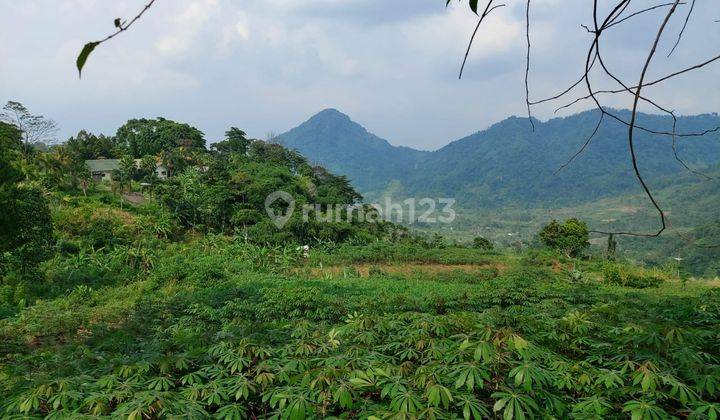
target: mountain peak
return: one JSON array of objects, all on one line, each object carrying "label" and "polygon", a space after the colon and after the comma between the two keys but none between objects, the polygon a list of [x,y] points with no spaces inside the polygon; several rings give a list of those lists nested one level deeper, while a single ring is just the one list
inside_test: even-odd
[{"label": "mountain peak", "polygon": [[319,112],[309,119],[310,121],[315,120],[338,120],[351,121],[349,116],[334,108],[328,108]]}]

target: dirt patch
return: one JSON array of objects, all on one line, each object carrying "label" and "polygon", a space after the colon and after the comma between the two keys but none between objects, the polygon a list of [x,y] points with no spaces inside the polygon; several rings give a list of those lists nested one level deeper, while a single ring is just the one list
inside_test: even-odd
[{"label": "dirt patch", "polygon": [[394,264],[387,263],[377,264],[364,264],[356,264],[344,266],[316,267],[306,269],[312,277],[324,277],[329,275],[334,277],[347,275],[351,273],[363,277],[368,277],[372,274],[379,273],[384,273],[390,275],[398,275],[404,277],[409,277],[420,274],[424,275],[435,276],[453,272],[461,272],[471,274],[478,273],[484,270],[491,269],[496,269],[500,274],[508,268],[501,264],[484,264],[480,265],[470,264],[428,264],[416,263]]},{"label": "dirt patch", "polygon": [[635,214],[639,212],[639,211],[643,209],[641,207],[629,206],[622,206],[617,208],[617,210],[623,213],[630,214]]},{"label": "dirt patch", "polygon": [[716,278],[711,280],[706,280],[705,283],[709,286],[713,288],[720,288],[720,278]]},{"label": "dirt patch", "polygon": [[564,264],[557,260],[553,260],[552,263],[552,270],[556,273],[562,272],[565,271],[572,271],[575,267],[574,263],[570,263]]},{"label": "dirt patch", "polygon": [[138,193],[130,193],[128,194],[124,194],[123,193],[122,198],[131,204],[136,206],[139,205],[143,204],[145,202],[145,198],[142,194]]}]

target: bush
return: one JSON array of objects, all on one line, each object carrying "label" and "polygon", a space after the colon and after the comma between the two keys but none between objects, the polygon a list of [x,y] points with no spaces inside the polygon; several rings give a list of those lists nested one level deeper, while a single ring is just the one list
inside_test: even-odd
[{"label": "bush", "polygon": [[539,235],[541,242],[545,245],[553,249],[559,250],[569,257],[578,257],[583,251],[589,247],[589,232],[586,224],[574,218],[566,220],[562,225],[555,220],[544,226]]},{"label": "bush", "polygon": [[494,246],[492,242],[487,239],[483,237],[477,237],[473,239],[473,248],[479,249],[482,250],[493,250]]},{"label": "bush", "polygon": [[149,214],[138,217],[137,223],[139,228],[143,233],[165,239],[178,237],[181,231],[176,220],[175,220],[170,212],[158,206],[152,206],[149,210]]},{"label": "bush", "polygon": [[32,270],[41,262],[50,256],[51,247],[53,243],[53,226],[46,200],[40,190],[27,187],[4,186],[0,185],[0,244],[0,254],[12,254],[12,258],[0,258],[0,274],[3,270],[3,261],[14,261],[14,268],[23,272]]},{"label": "bush", "polygon": [[553,267],[559,264],[565,264],[571,261],[567,256],[561,254],[556,251],[548,249],[530,249],[522,254],[521,261],[523,265],[541,267]]},{"label": "bush", "polygon": [[79,245],[72,241],[66,240],[59,240],[57,243],[57,247],[59,252],[66,255],[74,255],[79,253],[80,249]]},{"label": "bush", "polygon": [[615,264],[606,264],[603,270],[604,281],[609,284],[613,284],[633,288],[642,288],[657,287],[665,281],[662,278],[652,275],[632,271],[622,266]]},{"label": "bush", "polygon": [[69,236],[77,238],[89,247],[97,249],[111,245],[121,244],[130,242],[136,229],[135,217],[128,213],[117,210],[91,205],[84,205],[76,208],[64,208],[56,210],[53,215],[55,225],[57,230]]}]

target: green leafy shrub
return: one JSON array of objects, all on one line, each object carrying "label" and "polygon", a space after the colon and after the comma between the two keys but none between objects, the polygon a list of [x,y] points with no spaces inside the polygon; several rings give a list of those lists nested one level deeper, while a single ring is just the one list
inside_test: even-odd
[{"label": "green leafy shrub", "polygon": [[77,207],[65,207],[56,209],[53,214],[54,223],[57,230],[63,234],[81,241],[87,246],[94,249],[131,242],[137,228],[134,216],[126,212],[96,205],[81,205]]},{"label": "green leafy shrub", "polygon": [[73,241],[61,239],[57,243],[57,247],[58,251],[62,254],[69,255],[74,255],[80,253],[80,246]]},{"label": "green leafy shrub", "polygon": [[146,234],[166,239],[171,238],[176,238],[180,236],[180,228],[176,220],[170,212],[160,207],[153,206],[146,210],[147,213],[142,215],[137,218],[137,224],[140,231]]},{"label": "green leafy shrub", "polygon": [[492,242],[487,239],[483,237],[475,237],[473,240],[473,248],[483,250],[493,250],[494,246]]},{"label": "green leafy shrub", "polygon": [[607,263],[603,270],[603,276],[606,283],[618,285],[626,287],[637,288],[657,287],[664,282],[664,279],[651,274],[641,273],[613,263]]},{"label": "green leafy shrub", "polygon": [[542,228],[539,236],[542,243],[550,248],[558,250],[570,257],[576,257],[589,247],[589,232],[586,224],[578,219],[572,218],[561,224],[554,220]]}]

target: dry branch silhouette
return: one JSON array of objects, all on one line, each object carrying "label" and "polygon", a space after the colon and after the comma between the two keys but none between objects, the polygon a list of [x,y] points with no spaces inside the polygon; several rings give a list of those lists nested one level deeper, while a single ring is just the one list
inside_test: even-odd
[{"label": "dry branch silhouette", "polygon": [[[628,131],[627,138],[634,175],[645,194],[658,214],[660,225],[657,231],[642,233],[627,231],[613,232],[594,230],[593,233],[648,237],[657,237],[665,231],[669,222],[666,214],[649,187],[639,168],[635,147],[635,131],[639,130],[652,134],[671,137],[674,157],[685,169],[699,176],[710,179],[707,175],[691,168],[679,155],[677,149],[677,138],[685,138],[696,137],[719,131],[720,126],[697,132],[676,132],[677,118],[673,110],[642,94],[645,88],[665,82],[683,74],[700,69],[719,60],[720,54],[654,80],[646,81],[648,71],[669,23],[680,7],[688,4],[679,0],[657,4],[632,12],[627,13],[632,0],[620,0],[612,3],[608,13],[603,17],[597,0],[592,1],[592,26],[580,24],[593,38],[586,55],[585,66],[580,78],[558,93],[535,101],[530,99],[529,75],[531,70],[530,53],[531,48],[530,35],[531,21],[530,10],[531,0],[526,0],[525,23],[527,50],[525,60],[525,98],[530,124],[534,130],[532,106],[560,100],[567,97],[579,86],[584,85],[587,93],[557,107],[555,113],[584,101],[591,100],[600,113],[596,126],[579,150],[555,172],[557,174],[569,165],[588,148],[606,117],[626,126]],[[639,82],[634,85],[627,84],[610,69],[601,50],[605,34],[611,29],[627,24],[634,18],[665,8],[668,9],[658,24],[654,39],[639,75]],[[672,118],[672,131],[655,130],[638,124],[638,109],[641,102],[645,103]],[[625,94],[632,96],[632,107],[628,121],[615,113],[600,100],[600,96],[612,95]],[[668,59],[676,51],[689,25],[697,1],[692,0],[683,21],[682,26],[672,47],[667,55]],[[597,89],[591,73],[596,70],[619,86],[614,89]],[[480,20],[475,32],[479,32]],[[470,42],[475,39],[475,33]]]}]

